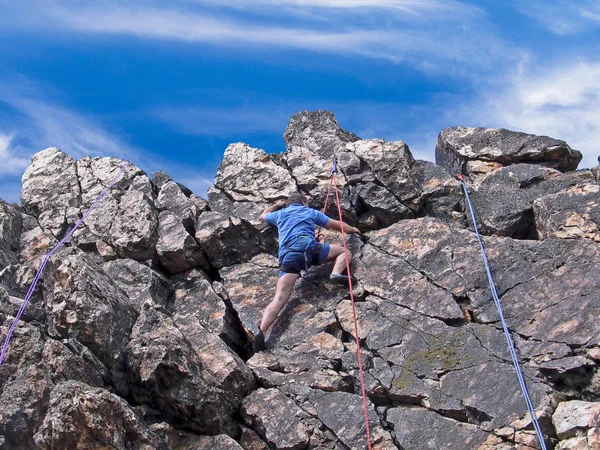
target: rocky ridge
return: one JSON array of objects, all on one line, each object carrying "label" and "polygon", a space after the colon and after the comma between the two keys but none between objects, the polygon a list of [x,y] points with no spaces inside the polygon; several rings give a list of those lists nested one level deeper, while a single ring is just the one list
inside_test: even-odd
[{"label": "rocky ridge", "polygon": [[[342,129],[329,111],[294,114],[284,134],[286,152],[271,155],[241,143],[229,145],[206,201],[160,171],[149,177],[135,166],[129,169],[64,249],[53,257],[15,333],[5,362],[0,367],[0,449],[114,448],[119,449],[365,449],[366,439],[350,298],[347,289],[328,283],[328,266],[312,269],[298,282],[292,298],[267,338],[267,350],[252,356],[251,343],[261,312],[273,296],[277,273],[276,230],[256,220],[263,208],[297,191],[310,195],[316,208],[322,206],[327,192],[333,158],[338,160],[340,198],[344,219],[364,232],[348,238],[354,257],[356,305],[373,449],[538,449],[489,290],[475,235],[455,176],[459,171],[466,177],[500,296],[549,449],[600,448],[600,305],[600,201],[599,168],[575,171],[582,155],[562,141],[503,130],[457,127],[441,131],[436,150],[437,163],[415,160],[405,142],[363,139]],[[63,237],[118,171],[122,161],[114,158],[84,158],[77,161],[53,147],[36,154],[23,177],[22,206],[0,201],[0,331],[4,337],[44,256]],[[326,214],[337,217],[337,206],[331,200]],[[339,240],[339,234],[327,232],[327,240]]]}]

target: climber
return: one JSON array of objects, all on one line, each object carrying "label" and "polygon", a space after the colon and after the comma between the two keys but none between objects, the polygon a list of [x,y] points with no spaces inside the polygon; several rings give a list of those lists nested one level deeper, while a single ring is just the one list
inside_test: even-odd
[{"label": "climber", "polygon": [[[264,339],[267,332],[290,297],[295,283],[301,272],[313,265],[320,265],[326,262],[335,261],[330,278],[333,283],[343,284],[347,283],[347,275],[342,274],[346,268],[347,257],[349,262],[353,256],[349,251],[345,252],[342,246],[335,244],[318,243],[315,239],[315,228],[319,226],[329,230],[341,230],[342,222],[329,218],[321,212],[308,207],[308,198],[301,194],[297,193],[291,195],[286,202],[280,201],[264,210],[260,217],[264,221],[277,227],[279,236],[279,250],[278,254],[280,266],[279,276],[274,298],[264,311],[259,330],[255,338],[254,347],[256,353],[264,349]],[[359,229],[343,223],[343,229],[345,233],[360,233]]]}]

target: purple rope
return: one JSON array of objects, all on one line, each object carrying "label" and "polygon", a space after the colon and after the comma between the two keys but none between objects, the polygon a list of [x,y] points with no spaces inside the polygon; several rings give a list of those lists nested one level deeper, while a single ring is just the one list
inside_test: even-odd
[{"label": "purple rope", "polygon": [[2,365],[13,333],[24,311],[27,306],[46,265],[50,258],[72,235],[75,231],[86,219],[110,190],[130,163],[125,161],[121,166],[119,171],[100,195],[96,199],[93,203],[73,227],[51,251],[46,255],[41,264],[20,308],[13,321],[5,339],[0,355],[0,365]]}]

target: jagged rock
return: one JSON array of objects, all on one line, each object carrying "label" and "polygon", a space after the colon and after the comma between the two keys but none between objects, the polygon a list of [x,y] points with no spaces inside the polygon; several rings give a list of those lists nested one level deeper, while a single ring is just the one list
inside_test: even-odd
[{"label": "jagged rock", "polygon": [[70,381],[59,385],[52,391],[48,411],[42,425],[34,437],[36,448],[44,449],[63,448],[106,448],[123,449],[136,448],[142,450],[167,449],[166,443],[150,430],[139,415],[121,398],[103,389],[93,388],[78,382]]},{"label": "jagged rock", "polygon": [[20,245],[20,238],[22,227],[22,219],[20,210],[18,206],[7,203],[0,198],[0,271],[10,264],[13,264],[17,262]]},{"label": "jagged rock", "polygon": [[[285,133],[287,152],[274,156],[238,143],[228,148],[209,205],[164,173],[154,173],[152,183],[142,171],[115,158],[83,158],[78,163],[54,148],[38,154],[29,170],[23,209],[0,202],[0,252],[11,255],[0,271],[0,335],[5,336],[40,263],[61,236],[92,203],[123,166],[127,170],[62,251],[52,257],[40,285],[16,329],[6,360],[0,367],[0,448],[54,448],[66,442],[73,448],[88,446],[101,413],[108,425],[98,432],[102,445],[123,448],[239,449],[262,450],[269,448],[365,449],[366,445],[358,356],[363,369],[373,449],[448,448],[498,450],[537,448],[536,437],[515,376],[475,234],[467,226],[462,188],[453,170],[414,159],[403,141],[363,140],[341,129],[330,112],[296,114]],[[563,421],[590,423],[585,414],[566,407],[565,399],[591,402],[600,398],[598,308],[600,249],[592,234],[598,193],[592,171],[556,172],[577,164],[578,153],[550,139],[503,131],[472,130],[462,137],[455,128],[446,142],[454,145],[449,161],[465,167],[472,194],[487,232],[534,238],[532,218],[527,231],[517,231],[534,204],[536,225],[545,229],[542,241],[493,236],[483,238],[497,289],[539,422],[551,448],[598,447],[600,435],[597,425],[572,427],[562,435]],[[291,298],[266,337],[267,350],[251,356],[251,343],[263,310],[274,297],[278,275],[276,229],[256,220],[263,208],[297,191],[311,195],[314,207],[323,207],[334,157],[338,162],[337,181],[344,220],[360,227],[364,234],[346,237],[352,253],[353,295],[358,331],[348,287],[330,283],[331,263],[309,269],[297,282]],[[555,239],[569,227],[587,239]],[[331,195],[326,213],[337,220],[338,205]],[[326,242],[340,242],[340,233],[324,230]],[[187,250],[204,250],[205,261],[196,261]],[[90,425],[82,434],[77,429],[88,420]]]},{"label": "jagged rock", "polygon": [[157,208],[161,212],[167,210],[174,214],[188,231],[192,231],[194,223],[198,218],[208,207],[208,203],[199,197],[194,195],[191,191],[183,186],[171,180],[162,184],[157,198],[155,204]]},{"label": "jagged rock", "polygon": [[22,260],[31,264],[37,268],[45,256],[58,244],[58,240],[49,232],[43,231],[41,227],[36,227],[33,229],[22,233],[20,241],[21,251],[20,256]]},{"label": "jagged rock", "polygon": [[420,408],[393,408],[387,414],[388,420],[393,424],[397,442],[406,450],[428,449],[437,450],[442,445],[444,449],[453,450],[475,449],[486,440],[486,433],[477,427],[469,424],[459,422],[442,416],[432,411]]},{"label": "jagged rock", "polygon": [[421,191],[418,203],[424,215],[449,220],[454,220],[457,218],[452,214],[457,214],[462,220],[462,208],[460,203],[462,199],[463,193],[460,183],[443,168],[428,161],[416,160],[410,169],[410,177],[421,187]]},{"label": "jagged rock", "polygon": [[77,164],[75,160],[56,148],[49,148],[33,156],[32,162],[23,175],[21,198],[24,210],[28,214],[36,217],[42,230],[50,232],[54,237],[62,237],[66,232],[79,218],[79,209],[81,202],[81,191],[79,181],[77,177]]},{"label": "jagged rock", "polygon": [[600,164],[599,166],[595,166],[595,167],[591,169],[591,171],[594,176],[596,180],[596,182],[600,184]]},{"label": "jagged rock", "polygon": [[556,170],[530,164],[514,164],[495,171],[487,176],[475,189],[471,196],[472,201],[481,233],[518,238],[530,238],[535,236],[535,226],[533,204],[536,199],[552,194],[585,181],[586,175],[582,173],[564,174]]},{"label": "jagged rock", "polygon": [[142,261],[153,258],[155,252],[154,247],[157,240],[158,212],[154,206],[154,194],[150,180],[142,170],[115,158],[94,158],[84,157],[77,163],[77,167],[82,193],[81,209],[82,213],[90,207],[123,167],[123,172],[113,187],[89,215],[85,222],[74,234],[74,239],[84,250],[96,250],[108,259],[113,259],[118,256],[124,258],[130,258]]},{"label": "jagged rock", "polygon": [[557,436],[561,440],[574,437],[579,434],[585,434],[595,428],[597,433],[600,432],[600,403],[574,400],[560,403],[552,416],[552,420],[556,429]]},{"label": "jagged rock", "polygon": [[138,313],[142,307],[147,302],[153,306],[166,307],[168,298],[173,290],[172,281],[152,268],[132,259],[119,259],[102,264],[102,269],[110,276],[114,283],[126,293]]},{"label": "jagged rock", "polygon": [[534,201],[533,208],[537,233],[540,239],[555,238],[567,239],[572,238],[588,238],[600,243],[600,185],[587,184],[574,186],[566,190],[550,195],[543,196]]},{"label": "jagged rock", "polygon": [[441,165],[452,175],[461,173],[475,179],[504,166],[520,163],[540,164],[563,172],[575,170],[582,158],[582,154],[578,151],[572,149],[563,141],[543,136],[537,136],[503,129],[481,128],[471,128],[459,126],[442,130],[439,136],[435,152],[436,156],[436,164]]},{"label": "jagged rock", "polygon": [[264,442],[256,432],[244,426],[241,426],[242,433],[239,442],[244,450],[268,450],[267,444]]},{"label": "jagged rock", "polygon": [[50,371],[50,376],[55,384],[71,380],[78,381],[90,386],[99,387],[103,387],[105,382],[110,382],[110,374],[106,368],[88,348],[75,339],[66,339],[61,341],[50,339],[45,342],[42,354],[42,357]]},{"label": "jagged rock", "polygon": [[[227,384],[229,379],[222,380],[215,376],[222,367],[228,370],[228,361],[220,361],[224,354],[214,353],[214,345],[206,345],[206,353],[200,353],[205,347],[198,348],[197,336],[201,339],[210,335],[199,330],[200,335],[190,337],[196,342],[192,344],[172,320],[157,310],[147,306],[143,311],[133,330],[132,338],[128,346],[129,356],[127,361],[132,394],[138,403],[147,405],[160,411],[164,416],[189,429],[201,433],[218,433],[235,434],[236,426],[232,416],[237,407],[235,400],[245,392],[228,392],[218,388],[222,384]],[[213,367],[207,367],[206,361],[213,361]]]},{"label": "jagged rock", "polygon": [[318,153],[332,161],[336,150],[344,147],[346,143],[357,142],[360,138],[340,127],[332,112],[324,110],[312,111],[314,112],[304,111],[297,113],[292,116],[284,133],[284,141],[289,152],[294,147],[302,147],[310,151]]},{"label": "jagged rock", "polygon": [[158,239],[156,246],[156,251],[160,262],[162,266],[168,273],[173,274],[183,272],[194,267],[201,267],[209,271],[210,266],[202,249],[195,240],[182,225],[181,221],[176,215],[169,211],[164,211],[159,214]]},{"label": "jagged rock", "polygon": [[150,201],[148,197],[139,191],[134,190],[130,190],[125,193],[121,199],[119,207],[119,213],[115,216],[113,225],[111,229],[112,236],[111,243],[121,258],[130,258],[138,260],[145,260],[150,259],[154,256],[156,243],[158,238],[157,230],[158,226],[158,213]]},{"label": "jagged rock", "polygon": [[[15,329],[8,352],[0,368],[0,449],[25,449],[35,448],[33,441],[33,433],[42,422],[53,385],[48,369],[41,360],[45,339],[40,329],[22,321]],[[1,325],[0,334],[4,339],[12,322],[12,318]]]},{"label": "jagged rock", "polygon": [[312,427],[315,421],[311,419],[310,415],[299,407],[289,398],[276,389],[266,389],[260,388],[245,398],[242,407],[242,411],[244,423],[258,431],[262,438],[276,449],[297,449],[308,448]]},{"label": "jagged rock", "polygon": [[201,246],[213,266],[217,269],[245,262],[270,246],[275,252],[275,240],[272,234],[270,241],[265,242],[265,233],[261,233],[260,229],[256,227],[251,223],[243,219],[235,217],[229,217],[223,214],[213,211],[202,214],[196,224],[196,231],[195,238]]},{"label": "jagged rock", "polygon": [[[249,342],[234,312],[220,295],[214,289],[206,275],[195,270],[180,275],[174,279],[175,284],[172,297],[169,302],[170,308],[173,312],[173,317],[176,323],[185,324],[193,328],[199,325],[220,338],[239,354],[243,354],[249,352]],[[222,291],[222,287],[215,281],[215,287]]]},{"label": "jagged rock", "polygon": [[66,250],[56,254],[56,260],[50,260],[46,270],[46,286],[44,290],[44,297],[49,313],[49,322],[58,335],[65,339],[74,338],[86,346],[110,371],[113,383],[122,393],[127,391],[123,378],[125,353],[131,330],[137,316],[134,304],[101,268],[84,255],[75,250]]},{"label": "jagged rock", "polygon": [[243,450],[245,449],[241,446],[234,440],[230,437],[226,435],[219,435],[214,437],[204,436],[197,442],[189,446],[185,447],[185,450]]},{"label": "jagged rock", "polygon": [[232,144],[226,149],[215,179],[215,187],[208,190],[208,196],[210,209],[227,215],[241,217],[250,220],[257,218],[267,204],[286,198],[296,191],[296,184],[288,170],[277,163],[271,155],[267,155],[263,150],[254,148],[242,143]]},{"label": "jagged rock", "polygon": [[[248,361],[248,365],[252,368],[262,385],[268,387],[278,387],[291,383],[325,391],[352,391],[352,377],[341,375],[336,369],[336,365],[330,361],[300,352],[281,350],[275,350],[271,352],[262,352],[254,356]],[[305,374],[302,378],[299,374]]]}]

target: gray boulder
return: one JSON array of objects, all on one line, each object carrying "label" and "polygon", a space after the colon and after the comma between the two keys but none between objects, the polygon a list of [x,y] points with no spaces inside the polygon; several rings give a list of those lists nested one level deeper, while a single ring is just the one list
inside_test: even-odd
[{"label": "gray boulder", "polygon": [[22,229],[22,220],[20,208],[16,205],[10,204],[0,198],[0,271],[4,269],[7,265],[17,262],[20,246],[20,237]]},{"label": "gray boulder", "polygon": [[535,200],[533,206],[537,234],[540,239],[557,238],[569,239],[576,238],[588,238],[600,243],[600,184],[585,184],[574,186],[557,193],[544,196]]},{"label": "gray boulder", "polygon": [[572,149],[563,141],[543,136],[537,136],[503,129],[481,128],[471,128],[459,126],[445,129],[440,133],[435,151],[437,164],[443,167],[453,176],[460,173],[473,178],[477,178],[502,167],[519,163],[540,164],[563,172],[575,170],[582,158],[582,154],[578,151]]},{"label": "gray boulder", "polygon": [[518,238],[535,238],[536,234],[533,205],[536,200],[542,197],[553,194],[580,183],[591,182],[587,178],[585,173],[575,173],[563,174],[556,170],[541,166],[529,164],[515,164],[497,170],[491,173],[476,186],[471,196],[481,233]]},{"label": "gray boulder", "polygon": [[121,398],[103,389],[93,388],[74,381],[59,384],[52,392],[46,417],[34,437],[36,448],[44,449],[63,448],[110,448],[123,450],[133,448],[142,450],[167,449],[166,443],[148,428],[139,414],[134,410]]},{"label": "gray boulder", "polygon": [[33,216],[37,219],[42,230],[47,231],[55,237],[60,238],[72,227],[79,218],[81,199],[81,189],[77,174],[77,164],[75,160],[58,149],[54,148],[49,148],[33,156],[32,162],[23,175],[22,182],[21,200],[25,213]]}]

